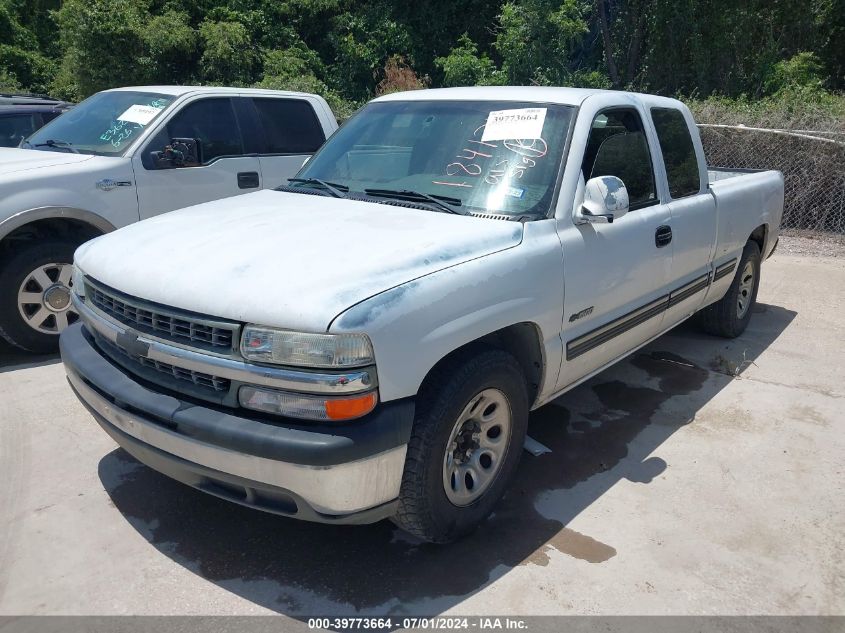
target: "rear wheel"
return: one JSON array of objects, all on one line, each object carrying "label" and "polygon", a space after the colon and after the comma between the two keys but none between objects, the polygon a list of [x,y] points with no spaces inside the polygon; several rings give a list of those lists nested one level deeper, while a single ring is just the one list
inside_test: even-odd
[{"label": "rear wheel", "polygon": [[696,318],[703,330],[711,334],[733,339],[743,333],[750,320],[759,287],[761,256],[759,247],[756,242],[749,241],[743,251],[732,284],[723,298],[700,311]]},{"label": "rear wheel", "polygon": [[3,275],[0,281],[0,336],[13,345],[30,352],[45,353],[55,351],[60,333],[79,318],[71,303],[73,253],[76,248],[75,244],[59,241],[40,241],[29,243],[2,262]]},{"label": "rear wheel", "polygon": [[491,512],[512,478],[520,458],[527,425],[529,404],[525,378],[518,363],[510,354],[497,350],[482,350],[472,354],[463,355],[435,371],[420,394],[417,416],[409,445],[395,522],[402,528],[427,541],[441,543],[451,542],[471,532]]}]

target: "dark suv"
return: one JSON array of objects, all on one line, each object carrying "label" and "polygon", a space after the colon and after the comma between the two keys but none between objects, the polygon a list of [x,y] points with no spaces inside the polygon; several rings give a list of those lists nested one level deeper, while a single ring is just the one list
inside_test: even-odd
[{"label": "dark suv", "polygon": [[45,95],[29,94],[16,94],[0,93],[0,147],[17,147],[22,140],[47,123],[72,107],[71,103],[53,99]]}]

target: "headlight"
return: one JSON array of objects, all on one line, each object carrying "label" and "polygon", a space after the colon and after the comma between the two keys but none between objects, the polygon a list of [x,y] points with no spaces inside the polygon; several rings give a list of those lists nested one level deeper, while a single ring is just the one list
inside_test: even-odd
[{"label": "headlight", "polygon": [[84,274],[80,268],[74,263],[73,268],[71,284],[72,291],[79,297],[84,297],[85,295]]},{"label": "headlight", "polygon": [[371,342],[365,334],[322,334],[302,333],[252,325],[246,325],[241,341],[241,353],[247,360],[292,366],[323,368],[348,368],[365,366],[375,362]]}]

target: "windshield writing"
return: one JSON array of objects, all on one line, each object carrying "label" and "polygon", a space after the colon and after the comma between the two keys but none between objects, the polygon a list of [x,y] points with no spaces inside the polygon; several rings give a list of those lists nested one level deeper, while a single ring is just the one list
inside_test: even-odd
[{"label": "windshield writing", "polygon": [[172,102],[172,97],[159,94],[127,91],[97,93],[36,132],[22,143],[21,147],[53,151],[75,151],[80,153],[113,156],[121,155],[149,124],[159,116]]}]

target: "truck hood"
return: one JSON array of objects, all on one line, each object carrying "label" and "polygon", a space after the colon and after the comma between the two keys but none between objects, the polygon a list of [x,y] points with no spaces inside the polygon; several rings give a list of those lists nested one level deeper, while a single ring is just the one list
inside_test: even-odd
[{"label": "truck hood", "polygon": [[26,170],[57,166],[83,162],[92,159],[92,155],[77,154],[66,152],[40,151],[36,150],[12,148],[0,148],[0,176]]},{"label": "truck hood", "polygon": [[190,207],[129,226],[84,244],[76,253],[76,262],[84,272],[103,283],[132,296],[212,316],[306,331],[325,331],[336,316],[353,305],[383,291],[448,267],[518,245],[524,232],[521,223],[302,194],[264,191]]}]

